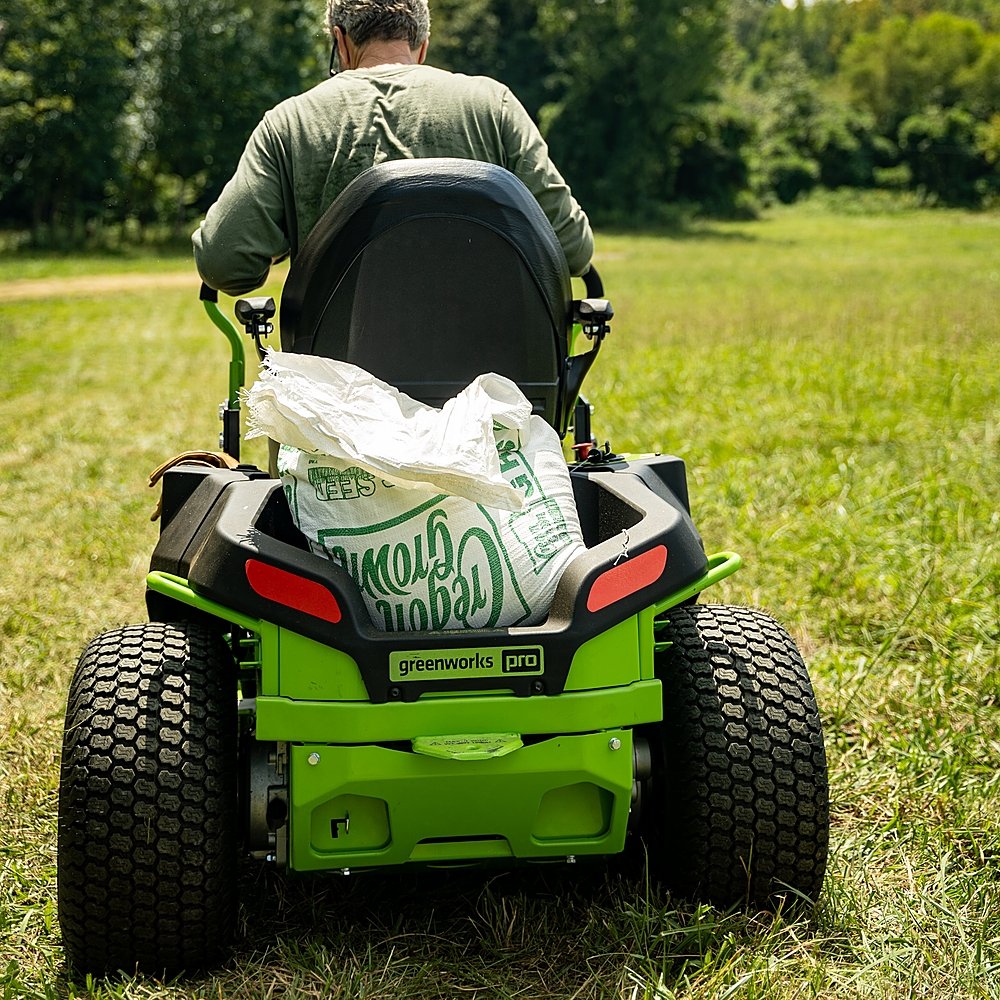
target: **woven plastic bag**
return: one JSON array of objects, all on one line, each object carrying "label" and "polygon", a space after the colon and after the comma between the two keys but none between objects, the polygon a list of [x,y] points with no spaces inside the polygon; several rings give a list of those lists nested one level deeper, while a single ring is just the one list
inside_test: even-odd
[{"label": "woven plastic bag", "polygon": [[247,395],[251,436],[266,435],[280,442],[278,469],[294,519],[314,552],[331,558],[348,571],[360,588],[374,625],[385,630],[485,628],[535,624],[545,619],[563,569],[584,547],[570,481],[557,433],[537,415],[514,382],[495,374],[482,375],[439,410],[416,401],[353,365],[328,359],[270,352],[260,378]]}]

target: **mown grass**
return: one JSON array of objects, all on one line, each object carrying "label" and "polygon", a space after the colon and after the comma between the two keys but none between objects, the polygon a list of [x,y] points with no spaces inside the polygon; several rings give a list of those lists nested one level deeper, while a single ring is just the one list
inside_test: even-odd
[{"label": "mown grass", "polygon": [[[327,879],[247,878],[241,945],[230,963],[204,977],[168,984],[138,978],[93,985],[66,981],[55,914],[55,809],[63,703],[75,656],[94,632],[143,617],[142,580],[155,537],[145,473],[182,448],[215,446],[215,404],[226,392],[226,348],[192,296],[174,289],[0,304],[4,364],[0,383],[0,797],[0,986],[4,997],[768,997],[1000,997],[1000,424],[1000,216],[937,212],[841,217],[807,206],[753,223],[710,226],[670,237],[605,234],[598,262],[619,317],[589,386],[597,433],[621,449],[672,451],[687,458],[694,511],[708,548],[740,550],[747,563],[711,599],[762,606],[788,625],[808,657],[826,726],[832,785],[832,856],[824,896],[809,914],[733,914],[682,902],[647,885],[641,872],[585,867],[506,873],[388,875]],[[84,260],[63,273],[111,270]]]},{"label": "mown grass", "polygon": [[7,282],[26,279],[71,277],[94,274],[147,274],[192,271],[191,254],[182,248],[137,246],[85,255],[65,252],[24,250],[0,255],[0,281]]}]

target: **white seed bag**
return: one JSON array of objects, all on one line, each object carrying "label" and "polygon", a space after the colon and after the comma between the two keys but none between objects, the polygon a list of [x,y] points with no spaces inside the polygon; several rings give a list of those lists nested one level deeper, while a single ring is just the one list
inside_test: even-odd
[{"label": "white seed bag", "polygon": [[333,559],[351,574],[362,592],[374,625],[388,631],[500,627],[536,624],[545,619],[563,569],[584,547],[570,481],[557,433],[532,410],[515,383],[495,373],[481,376],[439,410],[418,402],[353,365],[328,359],[270,352],[261,377],[247,395],[252,436],[267,435],[280,442],[278,468],[293,515],[313,551]]}]

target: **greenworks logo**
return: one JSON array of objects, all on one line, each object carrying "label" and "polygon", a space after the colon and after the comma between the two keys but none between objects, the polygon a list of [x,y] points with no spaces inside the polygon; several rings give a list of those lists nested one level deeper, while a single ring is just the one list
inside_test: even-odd
[{"label": "greenworks logo", "polygon": [[538,646],[465,648],[449,650],[419,650],[390,653],[390,676],[392,681],[407,681],[472,677],[501,677],[513,674],[542,674],[544,670],[544,660],[542,648]]}]

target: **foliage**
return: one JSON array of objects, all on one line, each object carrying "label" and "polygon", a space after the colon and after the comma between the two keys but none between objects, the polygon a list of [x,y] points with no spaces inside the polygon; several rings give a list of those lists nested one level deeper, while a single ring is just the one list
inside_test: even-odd
[{"label": "foliage", "polygon": [[972,115],[960,108],[947,108],[931,105],[902,121],[899,130],[900,148],[912,181],[919,188],[952,204],[978,205],[985,195],[999,189],[996,171],[992,169],[978,141],[980,132]]},{"label": "foliage", "polygon": [[[146,42],[156,85],[147,97],[146,108],[149,118],[149,144],[154,153],[154,174],[177,178],[179,209],[194,205],[203,212],[216,198],[232,170],[233,162],[266,108],[302,89],[301,56],[307,49],[307,21],[301,4],[264,4],[252,12],[239,0],[211,0],[185,6],[166,2],[157,5]],[[180,212],[182,222],[188,213]]]},{"label": "foliage", "polygon": [[679,198],[699,207],[702,211],[715,217],[740,218],[755,215],[756,204],[749,190],[749,168],[744,150],[753,132],[753,124],[746,113],[734,103],[714,101],[704,103],[694,110],[678,125],[672,137],[677,157],[676,190]]},{"label": "foliage", "polygon": [[132,20],[128,9],[116,0],[95,0],[85,7],[67,0],[13,0],[2,24],[2,64],[0,68],[0,204],[12,218],[37,230],[59,224],[75,230],[104,212],[105,182],[118,176],[122,166],[115,156],[119,112],[129,93],[128,74]]},{"label": "foliage", "polygon": [[858,35],[844,52],[840,70],[856,104],[872,113],[880,133],[899,146],[898,163],[906,166],[911,182],[934,199],[954,204],[977,205],[1000,181],[994,164],[989,163],[979,142],[983,124],[1000,106],[1000,35],[986,33],[976,22],[938,11],[912,21],[896,16],[881,23],[876,31]]},{"label": "foliage", "polygon": [[[860,0],[851,4],[829,0],[790,9],[744,0],[731,13],[731,35],[735,49],[727,95],[756,125],[745,147],[751,186],[759,197],[790,201],[820,185],[866,187],[874,185],[912,186],[933,202],[973,205],[989,198],[1000,177],[986,151],[991,148],[987,123],[1000,105],[1000,35],[987,30],[994,21],[974,3],[925,3],[920,0]],[[981,18],[959,16],[959,10]]]},{"label": "foliage", "polygon": [[623,216],[644,217],[655,206],[675,199],[678,164],[677,133],[712,90],[716,64],[724,41],[724,4],[719,0],[690,4],[683,0],[589,0],[540,0],[539,23],[555,66],[556,96],[540,112],[553,155],[583,202]]},{"label": "foliage", "polygon": [[[996,120],[1000,112],[1000,6],[993,0],[821,0],[787,6],[775,0],[434,0],[430,62],[458,72],[491,75],[508,84],[543,128],[555,161],[588,211],[597,220],[663,220],[683,209],[738,216],[757,203],[794,200],[821,187],[905,187],[922,193],[930,203],[993,204],[1000,181]],[[322,0],[131,0],[97,0],[86,6],[58,0],[8,0],[0,20],[0,227],[31,230],[33,242],[77,243],[93,237],[117,241],[167,229],[180,236],[218,195],[253,127],[268,107],[324,78],[328,44],[321,26]]]},{"label": "foliage", "polygon": [[952,107],[963,97],[963,80],[979,60],[984,48],[984,32],[975,23],[945,14],[935,13],[913,22],[899,16],[883,22],[877,31],[857,36],[845,51],[842,62],[842,71],[855,101],[873,113],[879,126],[888,132],[898,128],[903,120],[929,104]]},{"label": "foliage", "polygon": [[31,224],[39,241],[47,234],[79,239],[83,225],[134,218],[143,223],[174,216],[179,206],[184,223],[193,206],[203,210],[220,190],[249,134],[265,108],[300,89],[308,66],[315,77],[312,17],[306,0],[267,0],[252,7],[240,0],[198,2],[95,0],[87,5],[37,0],[12,0],[0,23],[0,162],[4,167],[0,188],[0,217],[8,224]]},{"label": "foliage", "polygon": [[977,137],[977,144],[986,162],[995,168],[1000,167],[1000,112],[992,115],[990,119],[979,126]]}]

